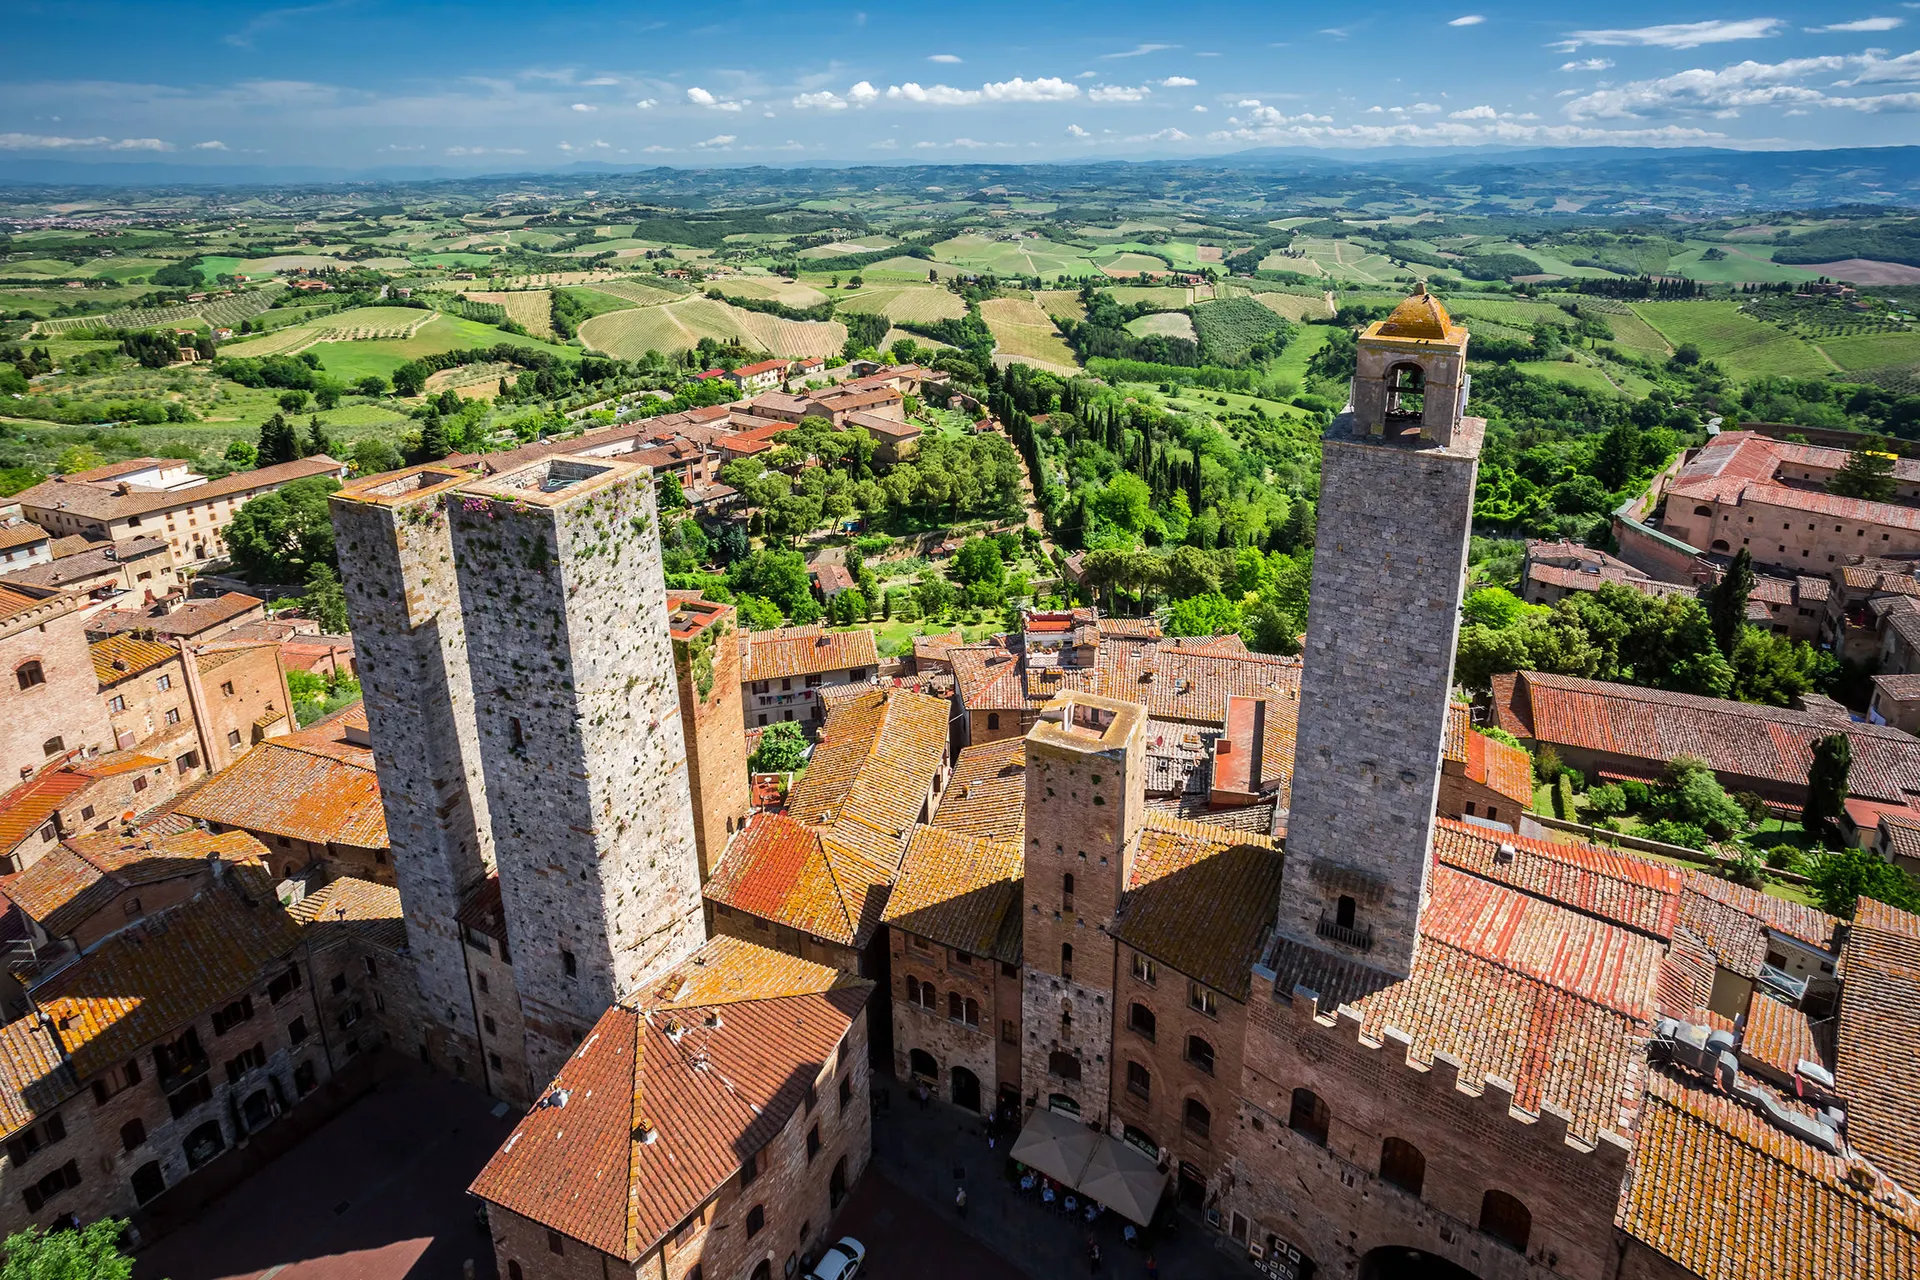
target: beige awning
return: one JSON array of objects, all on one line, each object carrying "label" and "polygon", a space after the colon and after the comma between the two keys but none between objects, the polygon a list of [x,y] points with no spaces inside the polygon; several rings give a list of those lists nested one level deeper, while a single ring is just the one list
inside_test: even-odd
[{"label": "beige awning", "polygon": [[1012,1158],[1143,1226],[1149,1223],[1164,1190],[1167,1175],[1150,1159],[1123,1143],[1089,1128],[1078,1118],[1038,1109],[1030,1113],[1025,1126],[1010,1151]]}]

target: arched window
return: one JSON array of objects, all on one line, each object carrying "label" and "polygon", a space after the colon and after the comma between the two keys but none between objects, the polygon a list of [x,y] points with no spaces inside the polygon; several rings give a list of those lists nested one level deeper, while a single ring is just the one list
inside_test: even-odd
[{"label": "arched window", "polygon": [[1151,1074],[1143,1064],[1129,1060],[1126,1069],[1126,1087],[1129,1092],[1144,1100],[1150,1098],[1151,1084]]},{"label": "arched window", "polygon": [[771,1262],[763,1259],[755,1268],[751,1275],[750,1280],[771,1280]]},{"label": "arched window", "polygon": [[1711,544],[1710,550],[1722,552],[1730,551],[1730,543],[1725,539],[1715,539]]},{"label": "arched window", "polygon": [[1189,1062],[1211,1075],[1214,1071],[1215,1065],[1215,1053],[1212,1045],[1202,1037],[1189,1035],[1186,1042],[1186,1057]]},{"label": "arched window", "polygon": [[1151,1041],[1155,1038],[1156,1020],[1154,1013],[1142,1003],[1134,1002],[1129,1006],[1128,1023],[1129,1029]]},{"label": "arched window", "polygon": [[31,660],[16,667],[16,678],[20,689],[25,690],[45,683],[43,664],[38,660]]},{"label": "arched window", "polygon": [[224,1137],[217,1121],[209,1120],[191,1132],[183,1145],[190,1169],[197,1169],[212,1159],[225,1149]]},{"label": "arched window", "polygon": [[746,1220],[746,1234],[749,1239],[756,1235],[765,1227],[765,1211],[763,1205],[755,1205],[749,1210]]},{"label": "arched window", "polygon": [[1183,1122],[1189,1132],[1200,1138],[1210,1138],[1211,1118],[1210,1110],[1198,1098],[1189,1098],[1185,1104]]},{"label": "arched window", "polygon": [[1701,504],[1695,506],[1694,514],[1698,516],[1710,516],[1713,514],[1712,509],[1709,505]]},{"label": "arched window", "polygon": [[60,736],[55,736],[43,741],[43,756],[50,757],[57,755],[64,751],[64,739]]},{"label": "arched window", "polygon": [[1424,1181],[1424,1156],[1415,1145],[1395,1137],[1389,1137],[1383,1141],[1380,1171],[1383,1180],[1415,1196],[1420,1195]]},{"label": "arched window", "polygon": [[1488,1190],[1483,1197],[1480,1220],[1480,1230],[1519,1252],[1525,1252],[1530,1234],[1531,1214],[1524,1204],[1514,1196],[1499,1190]]},{"label": "arched window", "polygon": [[964,1007],[963,998],[959,992],[951,990],[948,994],[948,1016],[952,1021],[962,1021]]},{"label": "arched window", "polygon": [[987,717],[987,727],[989,731],[996,731],[1000,728],[999,719],[999,714],[996,712],[990,712]]},{"label": "arched window", "polygon": [[1323,1100],[1311,1090],[1297,1087],[1292,1093],[1289,1121],[1289,1127],[1323,1146],[1327,1143],[1330,1124],[1330,1114]]},{"label": "arched window", "polygon": [[964,1001],[962,1022],[971,1027],[978,1027],[980,1021],[979,1006],[976,999],[969,997]]},{"label": "arched window", "polygon": [[1069,912],[1074,910],[1075,879],[1072,873],[1065,873],[1062,878],[1062,910]]},{"label": "arched window", "polygon": [[909,1064],[910,1074],[914,1076],[937,1079],[940,1073],[937,1061],[923,1049],[911,1049],[909,1055]]}]

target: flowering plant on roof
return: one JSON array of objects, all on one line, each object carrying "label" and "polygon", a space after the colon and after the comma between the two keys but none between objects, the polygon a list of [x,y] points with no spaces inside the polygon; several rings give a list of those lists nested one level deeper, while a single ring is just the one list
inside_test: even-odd
[{"label": "flowering plant on roof", "polygon": [[471,513],[483,514],[490,519],[495,518],[492,502],[489,498],[475,495],[469,495],[462,498],[462,509]]}]

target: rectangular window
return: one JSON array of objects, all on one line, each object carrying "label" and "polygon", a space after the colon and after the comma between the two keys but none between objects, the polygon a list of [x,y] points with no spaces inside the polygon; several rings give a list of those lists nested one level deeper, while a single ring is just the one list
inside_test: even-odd
[{"label": "rectangular window", "polygon": [[564,949],[560,952],[564,975],[570,978],[577,976],[577,963],[574,954]]},{"label": "rectangular window", "polygon": [[126,712],[127,703],[124,696],[117,695],[109,699],[108,706],[110,713],[118,714]]},{"label": "rectangular window", "polygon": [[1189,1002],[1191,1008],[1210,1017],[1218,1017],[1217,1001],[1213,992],[1198,983],[1190,983]]},{"label": "rectangular window", "polygon": [[1003,1019],[1001,1026],[1001,1041],[1009,1045],[1018,1043],[1017,1027],[1014,1021],[1010,1019]]},{"label": "rectangular window", "polygon": [[288,1031],[290,1044],[297,1045],[304,1042],[309,1033],[303,1018],[297,1017],[289,1024]]},{"label": "rectangular window", "polygon": [[271,1002],[277,1004],[301,985],[300,970],[295,966],[291,966],[268,984],[268,995]]},{"label": "rectangular window", "polygon": [[224,1034],[230,1028],[251,1019],[255,1015],[250,996],[243,996],[241,1000],[234,1002],[212,1014],[213,1029],[216,1035]]},{"label": "rectangular window", "polygon": [[1132,957],[1132,974],[1135,979],[1152,986],[1157,982],[1157,964],[1146,956],[1136,953]]},{"label": "rectangular window", "polygon": [[184,775],[199,767],[200,759],[197,751],[189,751],[178,758],[177,763],[178,771]]},{"label": "rectangular window", "polygon": [[241,733],[237,730],[230,730],[227,739],[230,748],[237,748],[241,745],[242,739]]},{"label": "rectangular window", "polygon": [[164,692],[171,690],[171,678],[170,674],[163,674],[156,678],[155,686],[158,691]]},{"label": "rectangular window", "polygon": [[235,689],[233,682],[228,681],[221,684],[221,692],[223,697],[234,697]]},{"label": "rectangular window", "polygon": [[169,708],[164,715],[164,722],[169,726],[180,724],[181,714],[179,708]]}]

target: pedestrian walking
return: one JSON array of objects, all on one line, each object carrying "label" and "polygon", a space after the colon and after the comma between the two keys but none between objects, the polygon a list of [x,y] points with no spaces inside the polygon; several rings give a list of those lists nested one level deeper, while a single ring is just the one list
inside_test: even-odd
[{"label": "pedestrian walking", "polygon": [[1147,1255],[1145,1264],[1147,1280],[1158,1280],[1159,1270],[1155,1256],[1151,1252]]},{"label": "pedestrian walking", "polygon": [[957,1213],[961,1219],[965,1219],[967,1210],[967,1195],[963,1185],[956,1190],[955,1205]]},{"label": "pedestrian walking", "polygon": [[1100,1270],[1102,1258],[1101,1250],[1098,1242],[1090,1238],[1087,1246],[1090,1274],[1097,1275]]}]

